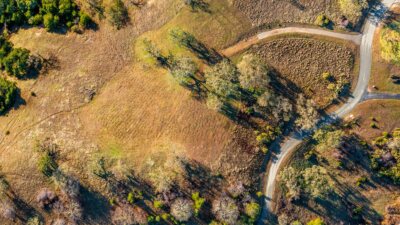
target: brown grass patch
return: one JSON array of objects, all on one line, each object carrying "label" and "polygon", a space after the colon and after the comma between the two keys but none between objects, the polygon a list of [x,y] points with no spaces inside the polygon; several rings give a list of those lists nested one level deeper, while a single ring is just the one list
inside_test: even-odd
[{"label": "brown grass patch", "polygon": [[257,54],[264,58],[267,63],[277,70],[279,74],[290,82],[294,88],[313,98],[316,103],[322,107],[330,103],[333,95],[332,91],[327,89],[328,82],[322,78],[322,73],[329,72],[337,80],[342,79],[342,81],[351,83],[353,79],[356,50],[356,46],[349,44],[334,43],[322,40],[302,38],[283,38],[281,39],[275,39],[253,46],[249,51]]},{"label": "brown grass patch", "polygon": [[300,23],[313,24],[317,16],[321,14],[327,15],[331,20],[336,21],[340,19],[341,13],[337,1],[329,0],[300,0],[296,1],[266,0],[259,1],[249,0],[234,0],[234,6],[238,8],[242,12],[252,21],[253,26],[260,26],[266,24],[295,23]]},{"label": "brown grass patch", "polygon": [[[140,170],[147,158],[154,154],[161,154],[166,151],[170,154],[176,154],[198,162],[204,166],[212,168],[214,172],[226,175],[232,172],[232,176],[246,180],[252,177],[247,177],[236,174],[231,170],[246,170],[255,164],[243,163],[237,164],[233,161],[227,159],[236,158],[242,162],[251,161],[254,156],[254,143],[250,140],[255,140],[252,131],[237,125],[221,114],[207,109],[204,103],[194,100],[188,91],[179,86],[162,70],[147,69],[136,66],[130,71],[126,71],[115,79],[107,86],[90,107],[85,108],[81,113],[81,117],[86,127],[99,142],[102,148],[106,151],[111,140],[123,146],[121,158],[133,164],[135,169]],[[245,172],[249,176],[255,175]]]},{"label": "brown grass patch", "polygon": [[[383,131],[384,132],[389,132],[389,133],[395,129],[400,127],[400,102],[396,100],[369,100],[358,105],[351,114],[356,118],[359,117],[360,119],[360,125],[355,130],[360,136],[367,140],[370,140],[381,135]],[[371,128],[370,125],[372,122],[376,123],[378,128]]]}]

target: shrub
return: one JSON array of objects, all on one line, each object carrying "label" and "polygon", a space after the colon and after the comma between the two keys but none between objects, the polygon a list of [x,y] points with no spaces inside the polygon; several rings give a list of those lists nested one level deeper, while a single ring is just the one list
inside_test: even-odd
[{"label": "shrub", "polygon": [[43,21],[44,27],[45,27],[47,31],[51,31],[55,30],[55,29],[58,25],[59,21],[59,17],[54,15],[50,13],[48,13],[43,16]]},{"label": "shrub", "polygon": [[332,91],[336,90],[336,85],[334,83],[330,83],[329,85],[328,83],[327,89]]},{"label": "shrub", "polygon": [[89,27],[91,22],[92,22],[91,19],[86,13],[80,12],[79,15],[79,25],[83,28],[87,28]]},{"label": "shrub", "polygon": [[4,113],[5,112],[13,106],[17,95],[17,90],[18,90],[14,82],[9,81],[4,78],[0,77],[0,113]]},{"label": "shrub", "polygon": [[54,156],[47,152],[40,158],[38,165],[39,171],[43,173],[44,175],[48,177],[52,176],[58,167],[58,166],[54,158]]},{"label": "shrub", "polygon": [[113,0],[110,8],[109,13],[110,18],[109,19],[112,25],[116,27],[118,30],[124,27],[129,22],[129,18],[128,11],[122,0]]},{"label": "shrub", "polygon": [[356,185],[359,186],[360,186],[364,184],[368,181],[368,178],[364,176],[360,177],[359,177],[356,182]]},{"label": "shrub", "polygon": [[252,221],[256,221],[261,211],[261,208],[259,204],[255,202],[252,202],[245,204],[245,213],[250,217]]},{"label": "shrub", "polygon": [[332,79],[332,75],[328,72],[324,72],[322,75],[322,77],[324,80],[328,80],[328,81]]},{"label": "shrub", "polygon": [[30,18],[29,17],[28,23],[35,26],[39,25],[43,23],[43,16],[40,14],[38,14],[34,16]]},{"label": "shrub", "polygon": [[327,16],[323,14],[322,14],[318,16],[317,17],[315,21],[315,24],[322,27],[327,27],[330,23],[331,22]]},{"label": "shrub", "polygon": [[312,220],[307,223],[307,225],[325,225],[324,221],[320,218],[315,218],[317,219]]},{"label": "shrub", "polygon": [[9,75],[14,76],[18,78],[22,78],[26,76],[28,74],[29,68],[29,54],[30,54],[29,50],[20,48],[15,48],[4,58],[3,63],[5,70]]},{"label": "shrub", "polygon": [[197,216],[200,211],[202,207],[205,202],[205,199],[201,197],[200,196],[199,192],[196,192],[192,194],[192,199],[194,202],[194,211]]},{"label": "shrub", "polygon": [[154,200],[153,203],[154,208],[159,209],[163,208],[164,204],[159,200]]},{"label": "shrub", "polygon": [[363,209],[363,207],[361,206],[357,206],[357,207],[353,209],[353,214],[356,215],[360,215],[362,213]]},{"label": "shrub", "polygon": [[377,124],[375,122],[371,122],[370,125],[371,128],[376,129],[378,128]]},{"label": "shrub", "polygon": [[44,225],[44,224],[40,218],[39,216],[33,216],[35,217],[30,217],[27,222],[26,225]]}]

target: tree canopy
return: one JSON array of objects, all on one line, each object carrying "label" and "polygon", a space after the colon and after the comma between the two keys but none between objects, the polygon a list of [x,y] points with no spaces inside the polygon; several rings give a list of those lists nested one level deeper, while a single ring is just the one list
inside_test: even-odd
[{"label": "tree canopy", "polygon": [[397,64],[400,64],[400,22],[394,21],[383,28],[380,38],[381,52],[382,57],[386,60]]},{"label": "tree canopy", "polygon": [[7,80],[4,78],[0,77],[0,113],[4,113],[6,111],[11,108],[15,101],[17,94],[17,88],[15,84],[15,83],[12,82]]}]

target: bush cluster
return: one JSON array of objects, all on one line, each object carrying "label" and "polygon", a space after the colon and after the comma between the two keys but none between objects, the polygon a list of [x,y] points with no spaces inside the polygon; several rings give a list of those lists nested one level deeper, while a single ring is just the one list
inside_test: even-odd
[{"label": "bush cluster", "polygon": [[30,25],[34,26],[43,25],[48,30],[52,31],[61,26],[65,26],[72,30],[76,29],[79,25],[83,28],[87,28],[91,20],[85,13],[79,11],[78,6],[71,0],[5,0],[0,5],[0,23],[9,26],[13,26]]},{"label": "bush cluster", "polygon": [[30,54],[29,50],[21,48],[13,48],[13,46],[4,36],[0,35],[0,68],[6,71],[10,76],[14,76],[18,78],[24,78],[28,73],[30,65],[29,64],[29,60]]},{"label": "bush cluster", "polygon": [[10,109],[14,103],[17,95],[17,88],[15,84],[15,83],[12,82],[7,80],[4,78],[0,77],[0,113],[3,113]]},{"label": "bush cluster", "polygon": [[376,170],[377,170],[380,176],[384,176],[392,179],[396,184],[400,183],[400,164],[397,162],[400,162],[400,130],[398,127],[394,132],[390,134],[386,133],[379,137],[374,140],[373,144],[377,147],[371,157],[371,167]]}]

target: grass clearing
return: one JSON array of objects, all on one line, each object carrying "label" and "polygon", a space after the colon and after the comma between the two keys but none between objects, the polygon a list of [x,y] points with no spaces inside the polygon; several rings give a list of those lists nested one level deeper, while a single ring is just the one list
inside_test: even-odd
[{"label": "grass clearing", "polygon": [[146,33],[136,40],[135,51],[139,59],[147,60],[143,51],[142,43],[144,39],[148,39],[154,42],[155,45],[159,47],[161,51],[165,52],[166,54],[171,53],[175,55],[184,55],[188,54],[186,50],[180,47],[170,39],[169,34],[170,30],[176,28],[180,28],[194,35],[200,41],[212,48],[220,49],[228,46],[239,40],[239,37],[250,29],[250,25],[248,20],[240,15],[226,0],[220,1],[209,1],[211,13],[202,11],[194,12],[186,6],[170,21],[162,27],[160,29]]},{"label": "grass clearing", "polygon": [[[351,114],[355,118],[360,118],[359,124],[360,123],[359,127],[355,129],[356,133],[365,139],[369,141],[376,137],[380,136],[384,132],[391,132],[396,128],[400,127],[400,101],[396,100],[369,100],[358,105]],[[377,125],[377,128],[372,128],[370,125],[374,120]]]}]

